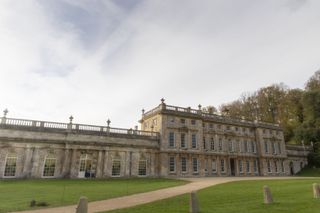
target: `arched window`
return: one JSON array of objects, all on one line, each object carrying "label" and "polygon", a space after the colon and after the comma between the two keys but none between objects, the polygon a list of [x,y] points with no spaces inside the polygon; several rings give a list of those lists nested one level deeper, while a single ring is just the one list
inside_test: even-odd
[{"label": "arched window", "polygon": [[15,177],[16,171],[16,167],[17,155],[15,154],[8,154],[6,158],[6,161],[4,175],[6,177]]},{"label": "arched window", "polygon": [[54,155],[48,155],[45,159],[43,173],[43,177],[54,177],[56,163],[56,159]]}]

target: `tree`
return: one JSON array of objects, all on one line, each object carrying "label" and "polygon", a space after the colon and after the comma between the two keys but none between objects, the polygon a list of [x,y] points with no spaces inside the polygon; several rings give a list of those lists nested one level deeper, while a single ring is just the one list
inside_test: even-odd
[{"label": "tree", "polygon": [[312,142],[310,141],[317,142],[315,143],[320,142],[320,89],[318,90],[308,91],[304,93],[302,100],[304,120],[302,124],[296,129],[295,134],[297,140],[303,140],[309,144]]},{"label": "tree", "polygon": [[209,106],[203,107],[202,110],[203,112],[213,114],[217,114],[218,111],[217,110],[214,106],[210,105]]},{"label": "tree", "polygon": [[315,72],[314,75],[310,77],[310,78],[306,84],[305,88],[307,91],[316,90],[320,89],[320,70],[319,70]]}]

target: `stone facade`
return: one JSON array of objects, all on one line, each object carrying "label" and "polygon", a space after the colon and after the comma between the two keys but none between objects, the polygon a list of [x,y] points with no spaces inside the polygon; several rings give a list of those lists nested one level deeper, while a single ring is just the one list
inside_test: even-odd
[{"label": "stone facade", "polygon": [[79,178],[138,177],[142,176],[153,177],[236,176],[248,176],[287,175],[298,172],[301,168],[307,164],[306,156],[310,150],[306,147],[290,146],[286,148],[281,127],[275,124],[248,121],[230,118],[202,112],[201,107],[197,109],[185,108],[166,105],[163,100],[159,106],[147,112],[143,112],[141,120],[141,130],[111,128],[108,121],[108,126],[97,126],[77,124],[72,124],[72,116],[69,123],[59,123],[7,118],[6,114],[1,118],[0,131],[0,178]]},{"label": "stone facade", "polygon": [[[157,107],[147,112],[143,112],[142,119],[140,120],[142,130],[159,132],[161,137],[159,153],[160,168],[159,173],[162,176],[185,177],[198,176],[280,176],[292,174],[292,150],[298,153],[294,162],[304,162],[304,166],[308,163],[306,157],[311,149],[304,147],[292,147],[288,154],[287,152],[282,129],[276,124],[238,119],[220,116],[210,113],[203,112],[200,105],[195,109],[166,105],[162,99],[162,103]],[[295,168],[294,173],[299,172],[301,168]]]}]

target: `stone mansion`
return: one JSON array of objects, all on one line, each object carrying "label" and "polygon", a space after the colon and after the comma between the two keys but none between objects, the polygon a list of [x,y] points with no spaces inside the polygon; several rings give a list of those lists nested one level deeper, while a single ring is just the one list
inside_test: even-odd
[{"label": "stone mansion", "polygon": [[73,123],[73,119],[71,115],[69,123],[62,123],[9,118],[5,109],[0,125],[0,178],[98,178],[121,177],[193,177],[216,176],[281,176],[294,174],[307,164],[307,155],[310,151],[310,147],[286,145],[284,139],[282,129],[276,124],[226,117],[203,111],[200,105],[197,109],[179,107],[167,105],[162,98],[160,105],[149,111],[142,111],[141,130],[137,127],[130,129],[112,128],[109,119],[106,126],[98,126]]}]

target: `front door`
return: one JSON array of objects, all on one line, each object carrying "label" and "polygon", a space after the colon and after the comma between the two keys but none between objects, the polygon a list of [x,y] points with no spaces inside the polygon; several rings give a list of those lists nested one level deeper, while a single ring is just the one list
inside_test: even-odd
[{"label": "front door", "polygon": [[232,157],[230,160],[230,162],[231,176],[235,176],[235,161]]}]

